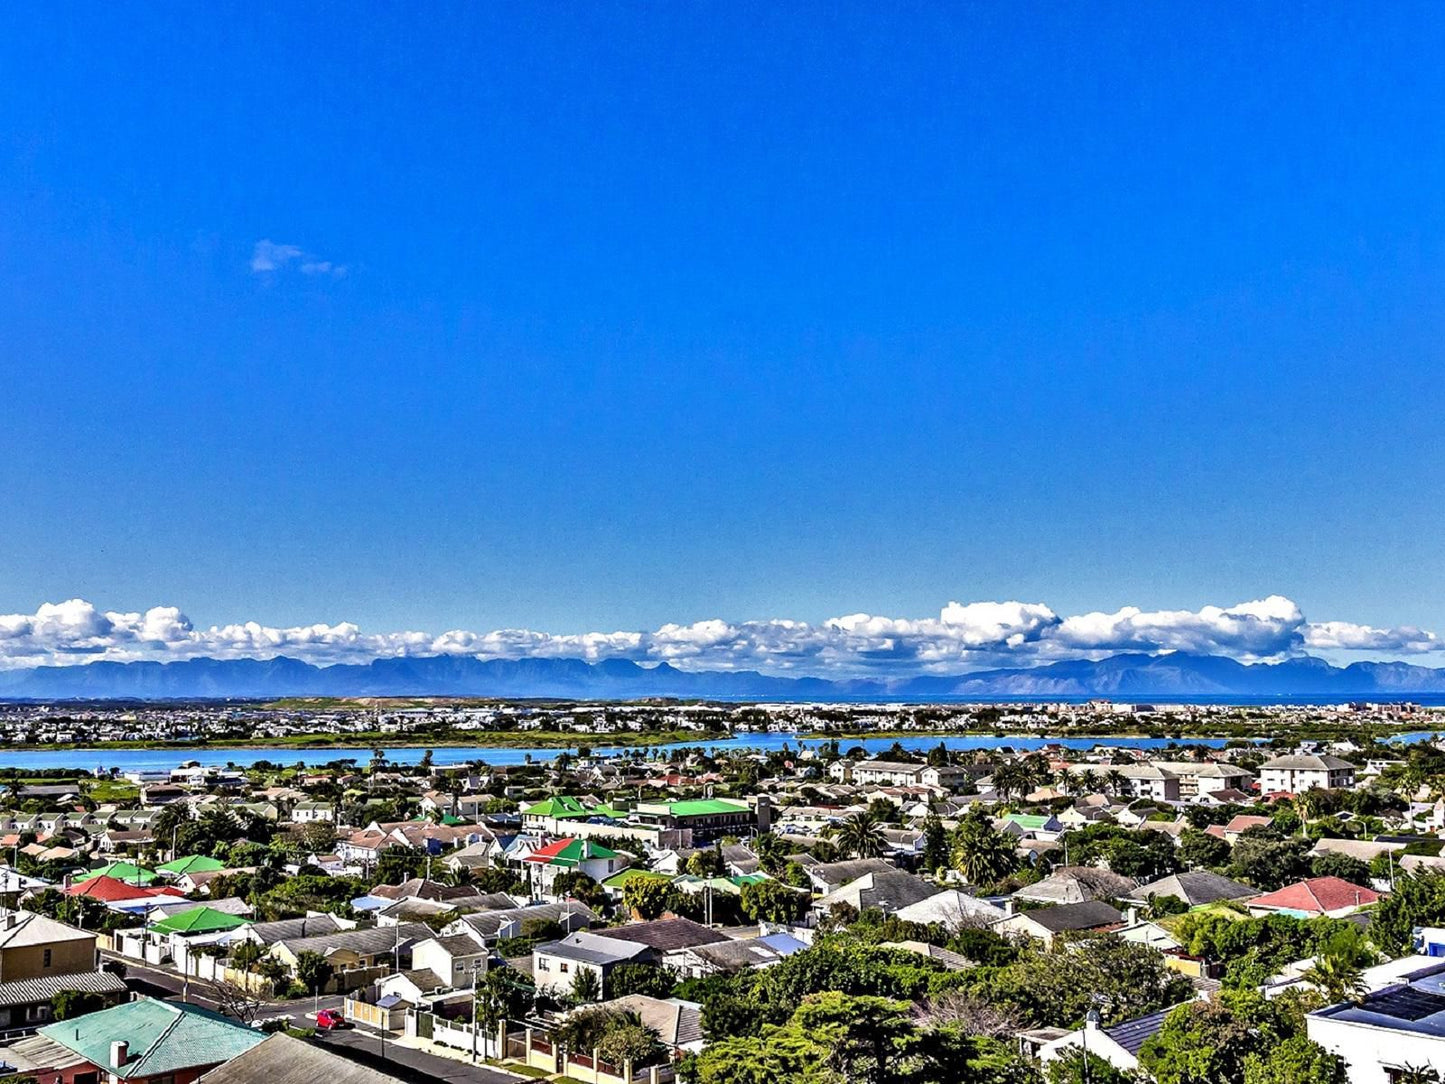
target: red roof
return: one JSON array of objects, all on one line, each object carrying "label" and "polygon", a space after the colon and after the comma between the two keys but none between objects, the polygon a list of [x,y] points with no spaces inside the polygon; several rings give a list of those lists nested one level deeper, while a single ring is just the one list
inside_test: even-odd
[{"label": "red roof", "polygon": [[163,896],[184,897],[184,892],[176,888],[168,886],[155,886],[147,887],[134,885],[107,875],[92,878],[82,883],[69,886],[63,891],[69,895],[89,897],[103,901],[112,901],[153,896]]},{"label": "red roof", "polygon": [[1304,880],[1248,901],[1248,906],[1297,911],[1312,914],[1319,914],[1372,904],[1382,898],[1382,894],[1366,887],[1357,885],[1337,877],[1318,877]]},{"label": "red roof", "polygon": [[573,839],[564,837],[537,850],[527,857],[525,861],[543,863],[557,856],[575,841]]},{"label": "red roof", "polygon": [[1225,832],[1232,834],[1241,833],[1250,828],[1270,824],[1272,818],[1260,815],[1239,814],[1233,817],[1224,828]]}]

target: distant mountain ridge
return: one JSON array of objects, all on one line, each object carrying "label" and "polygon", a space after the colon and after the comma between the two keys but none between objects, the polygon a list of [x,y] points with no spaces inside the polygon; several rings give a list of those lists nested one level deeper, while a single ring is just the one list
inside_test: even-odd
[{"label": "distant mountain ridge", "polygon": [[666,663],[648,667],[625,659],[591,663],[578,659],[483,660],[452,656],[378,659],[369,663],[320,667],[292,658],[218,660],[205,658],[165,662],[99,662],[85,665],[0,671],[0,699],[141,699],[270,698],[289,696],[472,696],[619,699],[660,696],[688,698],[865,700],[880,697],[928,699],[1051,698],[1092,696],[1122,698],[1187,699],[1192,696],[1406,698],[1414,694],[1445,692],[1445,670],[1396,662],[1359,662],[1341,668],[1309,656],[1273,664],[1246,664],[1221,656],[1122,654],[1096,661],[1076,660],[1029,668],[996,669],[955,676],[927,676],[896,679],[839,679],[778,677],[750,671],[682,671]]}]

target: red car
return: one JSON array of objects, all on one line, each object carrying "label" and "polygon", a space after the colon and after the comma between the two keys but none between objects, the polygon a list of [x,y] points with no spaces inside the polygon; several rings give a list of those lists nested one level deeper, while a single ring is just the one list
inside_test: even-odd
[{"label": "red car", "polygon": [[327,1031],[340,1029],[350,1026],[339,1011],[329,1009],[320,1011],[316,1017],[316,1026],[318,1030]]}]

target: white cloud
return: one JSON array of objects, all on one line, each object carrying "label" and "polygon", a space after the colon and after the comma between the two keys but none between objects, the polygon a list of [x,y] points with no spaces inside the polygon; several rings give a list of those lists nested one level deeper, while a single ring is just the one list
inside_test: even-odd
[{"label": "white cloud", "polygon": [[1001,666],[1026,666],[1074,658],[1094,658],[1121,651],[1222,654],[1247,661],[1278,659],[1313,651],[1414,655],[1443,649],[1434,633],[1414,627],[1382,628],[1340,621],[1308,622],[1294,602],[1278,595],[1224,607],[1147,611],[1130,606],[1114,611],[1061,616],[1042,602],[949,602],[936,617],[909,619],[857,613],[814,623],[782,619],[732,622],[719,619],[666,624],[655,630],[555,634],[525,629],[380,632],[369,634],[350,621],[274,628],[255,621],[199,628],[176,606],[156,606],[142,612],[108,612],[80,598],[41,606],[32,614],[0,615],[0,668],[110,660],[296,657],[319,665],[364,662],[379,658],[443,655],[485,658],[578,658],[593,662],[619,658],[696,670],[744,670],[824,676],[954,674]]},{"label": "white cloud", "polygon": [[348,270],[348,266],[313,256],[297,245],[277,243],[265,238],[255,243],[249,268],[256,274],[265,274],[279,272],[294,265],[303,275],[314,276],[344,277]]}]

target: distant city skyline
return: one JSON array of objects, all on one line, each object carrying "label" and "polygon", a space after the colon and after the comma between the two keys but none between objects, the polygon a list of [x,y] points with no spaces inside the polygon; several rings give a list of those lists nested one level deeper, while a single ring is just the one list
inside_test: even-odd
[{"label": "distant city skyline", "polygon": [[[649,630],[707,622],[803,621],[811,645],[889,638],[817,629],[855,612],[933,623],[949,601],[1020,600],[1058,615],[1224,609],[1279,594],[1309,616],[1266,622],[1266,647],[1311,651],[1309,627],[1336,621],[1383,630],[1370,654],[1437,658],[1403,629],[1445,630],[1445,439],[1445,212],[1445,25],[1435,4],[1059,9],[1042,6],[538,6],[366,11],[325,1],[293,7],[6,8],[0,22],[0,615],[86,598],[98,614],[176,606],[199,627],[354,625],[380,638],[401,630]],[[1068,623],[1024,620],[1017,655],[1056,649]]]},{"label": "distant city skyline", "polygon": [[671,664],[683,670],[751,670],[777,675],[898,678],[913,675],[946,675],[999,667],[1027,667],[1071,659],[1096,659],[1119,653],[1186,653],[1229,657],[1243,662],[1276,661],[1311,654],[1333,659],[1404,659],[1433,667],[1443,646],[1433,631],[1410,627],[1381,628],[1340,620],[1310,621],[1290,598],[1272,596],[1231,606],[1147,612],[1134,607],[1064,616],[1043,603],[1003,602],[947,603],[935,617],[903,618],[855,613],[812,623],[784,617],[738,622],[716,619],[666,624],[656,629],[564,632],[529,629],[419,631],[366,629],[344,620],[281,628],[247,620],[205,627],[172,605],[138,611],[105,611],[80,598],[41,606],[32,614],[0,615],[0,669],[120,661],[289,657],[321,665],[400,657],[466,656],[484,659],[575,658],[593,662],[614,659]]}]

